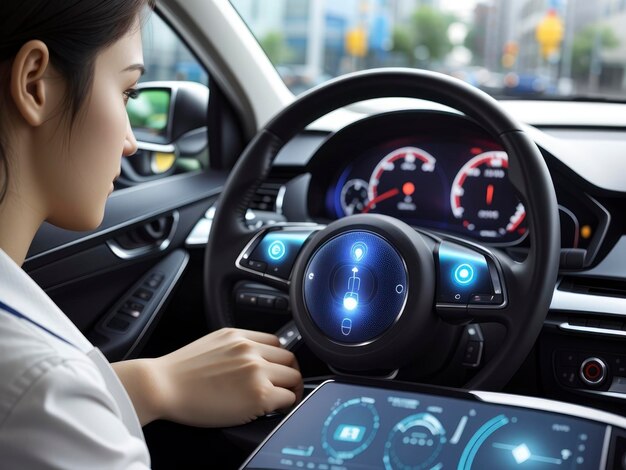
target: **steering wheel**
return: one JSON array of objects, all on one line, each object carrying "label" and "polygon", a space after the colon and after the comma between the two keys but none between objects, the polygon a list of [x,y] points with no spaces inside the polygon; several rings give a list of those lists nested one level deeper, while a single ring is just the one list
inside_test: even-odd
[{"label": "steering wheel", "polygon": [[[494,322],[504,325],[507,333],[499,350],[465,387],[497,390],[505,385],[522,363],[535,342],[547,313],[557,276],[560,246],[559,222],[556,197],[548,169],[536,145],[491,96],[456,79],[439,73],[406,69],[377,69],[341,76],[304,93],[269,122],[248,145],[227,180],[216,209],[204,261],[206,317],[213,327],[234,326],[232,286],[241,280],[260,280],[289,293],[294,319],[306,344],[318,357],[341,371],[397,368],[438,347],[451,348],[451,324]],[[333,110],[356,102],[381,97],[404,97],[422,99],[446,105],[467,115],[499,141],[508,156],[508,176],[527,210],[530,249],[524,261],[515,261],[504,252],[459,238],[412,228],[395,218],[372,214],[353,215],[323,227],[293,224],[288,229],[311,234],[288,271],[276,276],[255,268],[249,254],[271,233],[265,228],[252,230],[245,223],[245,213],[257,188],[264,180],[280,148],[307,125]]]}]

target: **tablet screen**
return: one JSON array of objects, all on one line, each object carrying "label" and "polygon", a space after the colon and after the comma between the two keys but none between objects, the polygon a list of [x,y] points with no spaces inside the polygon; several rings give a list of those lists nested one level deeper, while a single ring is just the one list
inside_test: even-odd
[{"label": "tablet screen", "polygon": [[319,387],[278,428],[245,464],[245,468],[340,470],[345,469],[492,469],[583,469],[598,468],[602,456],[606,426],[593,421],[550,412],[486,403],[475,400],[386,389],[334,382],[328,382]]}]

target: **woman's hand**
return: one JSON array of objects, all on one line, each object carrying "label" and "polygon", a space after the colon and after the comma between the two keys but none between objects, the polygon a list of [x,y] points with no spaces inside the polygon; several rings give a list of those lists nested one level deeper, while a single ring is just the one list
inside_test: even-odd
[{"label": "woman's hand", "polygon": [[245,424],[271,411],[289,407],[301,398],[303,389],[301,376],[295,356],[290,352],[280,348],[278,338],[274,335],[253,331],[225,328],[209,334],[182,348],[160,358],[121,362],[113,366],[127,389],[143,425],[159,418],[195,426],[218,427]]}]

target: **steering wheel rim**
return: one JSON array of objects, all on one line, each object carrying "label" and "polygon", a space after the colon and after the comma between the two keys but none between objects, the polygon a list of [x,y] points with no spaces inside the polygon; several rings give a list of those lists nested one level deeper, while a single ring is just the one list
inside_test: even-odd
[{"label": "steering wheel rim", "polygon": [[[536,341],[549,307],[557,277],[560,246],[559,223],[556,196],[546,164],[534,142],[525,134],[521,126],[501,108],[497,101],[485,93],[459,80],[435,72],[406,69],[375,69],[346,75],[325,83],[303,94],[271,120],[248,145],[229,176],[222,193],[213,220],[213,227],[206,247],[204,267],[205,305],[207,319],[213,327],[233,326],[231,290],[234,283],[242,278],[234,267],[234,260],[250,239],[252,233],[245,223],[245,213],[256,190],[269,172],[272,162],[284,144],[313,121],[336,109],[356,102],[383,97],[405,97],[433,101],[453,108],[473,119],[501,143],[509,158],[509,179],[522,197],[526,208],[531,245],[526,261],[519,263],[511,261],[503,263],[503,273],[509,288],[509,301],[505,316],[493,314],[493,319],[507,326],[507,338],[496,355],[486,364],[466,386],[471,388],[498,389],[505,385],[521,364]],[[490,320],[487,313],[482,321]]]}]

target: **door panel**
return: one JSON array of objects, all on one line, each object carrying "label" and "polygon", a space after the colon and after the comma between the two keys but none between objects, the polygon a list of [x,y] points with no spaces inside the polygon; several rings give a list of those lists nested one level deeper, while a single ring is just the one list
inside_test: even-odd
[{"label": "door panel", "polygon": [[[104,221],[98,229],[90,232],[69,232],[45,223],[38,233],[23,267],[85,335],[114,360],[126,357],[131,349],[137,354],[168,302],[185,267],[188,256],[184,247],[186,237],[214,202],[225,180],[225,173],[198,172],[176,176],[114,192],[107,203]],[[122,332],[116,332],[105,326],[111,316],[128,300],[135,300],[138,285],[161,262],[165,282],[152,292],[155,300],[144,301],[145,311],[133,326]],[[174,213],[177,221],[167,229],[168,244],[153,243],[138,236],[147,225],[150,229],[147,233],[154,233],[160,226],[153,221],[171,219]],[[145,242],[147,249],[132,257],[120,256],[110,247],[123,245],[130,239],[135,240],[135,248]],[[114,347],[111,337],[116,339]]]}]

